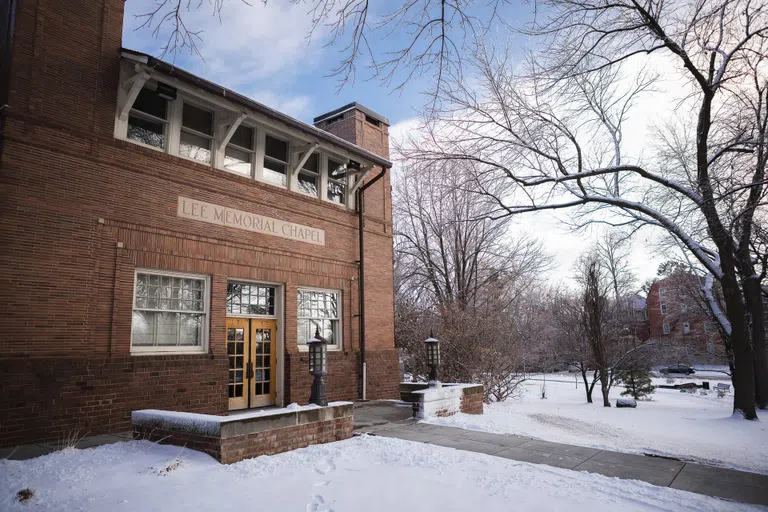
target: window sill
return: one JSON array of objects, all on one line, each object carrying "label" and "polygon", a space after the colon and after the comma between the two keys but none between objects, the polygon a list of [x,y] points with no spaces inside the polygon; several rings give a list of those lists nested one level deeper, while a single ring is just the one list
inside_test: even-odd
[{"label": "window sill", "polygon": [[167,154],[165,147],[162,148],[144,143],[134,139],[127,138],[123,139],[117,139],[122,140],[128,143],[133,144],[141,148],[150,149],[158,152],[163,154]]},{"label": "window sill", "polygon": [[251,174],[244,174],[222,167],[220,168],[214,168],[216,169],[227,173],[233,175],[242,177],[248,179],[252,181],[256,181]]},{"label": "window sill", "polygon": [[297,193],[305,197],[316,200],[321,201],[321,200],[318,196],[307,193],[300,190],[293,190],[293,192]]},{"label": "window sill", "polygon": [[132,347],[130,353],[131,356],[146,356],[169,355],[202,355],[207,354],[207,351],[201,347],[196,348],[172,349],[171,347],[165,348],[140,348]]},{"label": "window sill", "polygon": [[[330,352],[341,352],[343,348],[337,345],[330,345],[328,346],[327,347],[327,351]],[[299,352],[303,353],[307,353],[309,352],[309,348],[305,345],[298,345],[298,348]]]},{"label": "window sill", "polygon": [[[180,154],[175,154],[177,155],[170,155],[176,157],[182,160],[197,163],[195,164],[201,165],[207,168],[212,168],[213,166],[211,162],[207,162],[190,157],[184,156]],[[231,171],[226,171],[229,172]]]}]

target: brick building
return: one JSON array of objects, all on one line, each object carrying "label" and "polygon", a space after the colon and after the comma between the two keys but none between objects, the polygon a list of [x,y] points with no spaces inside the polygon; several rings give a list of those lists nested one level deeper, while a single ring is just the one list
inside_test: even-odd
[{"label": "brick building", "polygon": [[316,119],[313,127],[150,56],[122,48],[123,0],[0,0],[4,17],[0,98],[2,106],[2,149],[0,171],[0,445],[59,439],[68,434],[88,435],[129,429],[131,410],[151,408],[218,414],[232,410],[307,401],[310,388],[305,342],[318,326],[329,341],[328,399],[397,398],[399,370],[393,330],[393,256],[387,119],[355,102]]},{"label": "brick building", "polygon": [[650,337],[650,323],[648,318],[647,299],[639,295],[635,294],[629,297],[628,301],[629,309],[631,312],[631,320],[630,329],[633,336],[643,342],[647,341]]},{"label": "brick building", "polygon": [[724,345],[715,324],[710,318],[697,296],[698,284],[696,277],[685,273],[679,273],[654,282],[649,291],[647,299],[647,312],[651,338],[664,342],[668,347],[680,349],[676,352],[679,358],[684,358],[692,362],[708,362],[724,356]]}]

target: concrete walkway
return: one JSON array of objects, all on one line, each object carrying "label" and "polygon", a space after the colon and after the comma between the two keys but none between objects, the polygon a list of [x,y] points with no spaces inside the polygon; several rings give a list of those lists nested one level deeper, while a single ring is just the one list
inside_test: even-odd
[{"label": "concrete walkway", "polygon": [[751,504],[768,505],[768,475],[764,475],[702,465],[664,458],[630,454],[535,440],[509,435],[495,434],[420,423],[410,420],[402,420],[394,422],[360,427],[355,432],[420,442],[491,455],[515,460],[541,464],[567,469],[601,474],[606,476],[644,481],[648,483]]}]

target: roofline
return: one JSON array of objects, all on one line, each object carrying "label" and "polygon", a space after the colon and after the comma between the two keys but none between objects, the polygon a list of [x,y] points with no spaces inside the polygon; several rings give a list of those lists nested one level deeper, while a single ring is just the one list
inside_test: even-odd
[{"label": "roofline", "polygon": [[207,92],[221,97],[229,101],[233,102],[285,124],[306,134],[323,140],[328,143],[338,146],[365,159],[385,168],[392,168],[392,162],[357,145],[343,139],[331,133],[303,122],[231,90],[209,81],[150,55],[134,50],[122,48],[121,56],[137,61],[155,70],[195,86]]},{"label": "roofline", "polygon": [[356,102],[353,102],[314,118],[312,122],[317,123],[341,114],[353,109],[356,109],[373,118],[389,126],[391,125],[389,119],[362,105]]}]

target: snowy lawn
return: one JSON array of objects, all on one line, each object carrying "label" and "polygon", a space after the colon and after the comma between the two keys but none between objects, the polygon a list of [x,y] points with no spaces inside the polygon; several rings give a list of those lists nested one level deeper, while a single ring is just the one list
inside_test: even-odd
[{"label": "snowy lawn", "polygon": [[[761,422],[732,418],[732,394],[719,399],[713,390],[707,395],[682,393],[678,390],[657,389],[651,401],[639,401],[636,409],[615,409],[615,400],[624,388],[611,390],[611,408],[604,408],[598,382],[593,393],[594,404],[586,403],[584,384],[580,381],[576,390],[574,374],[548,374],[546,385],[547,399],[541,399],[541,380],[525,382],[522,398],[486,405],[482,416],[460,414],[450,417],[432,419],[429,423],[497,433],[514,434],[543,440],[625,452],[664,455],[721,466],[768,474],[768,413]],[[675,379],[675,383],[698,381],[702,379],[683,377]],[[653,379],[654,384],[666,384],[666,378]],[[711,381],[712,386],[723,381]]]},{"label": "snowy lawn", "polygon": [[[174,511],[199,510],[226,511],[230,510],[371,512],[410,511],[494,510],[633,511],[722,511],[765,510],[635,481],[623,481],[592,474],[563,470],[402,440],[364,436],[345,441],[311,447],[273,456],[263,456],[224,467],[202,453],[142,441],[128,442],[81,450],[71,449],[26,461],[0,461],[0,510]],[[17,491],[30,487],[35,495],[23,504],[16,501]]]}]

